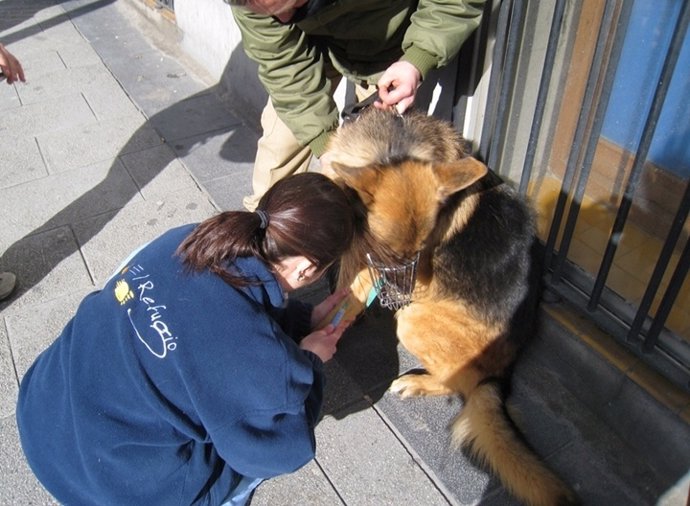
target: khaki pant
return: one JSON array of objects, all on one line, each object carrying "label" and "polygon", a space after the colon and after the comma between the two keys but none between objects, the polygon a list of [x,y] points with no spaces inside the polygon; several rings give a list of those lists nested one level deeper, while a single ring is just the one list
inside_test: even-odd
[{"label": "khaki pant", "polygon": [[[247,210],[251,211],[255,210],[261,197],[275,182],[289,175],[307,171],[312,160],[312,153],[309,147],[301,145],[292,132],[280,119],[274,109],[270,97],[261,115],[261,124],[263,133],[257,144],[257,152],[253,171],[252,186],[254,194],[243,199],[243,204]],[[375,85],[364,86],[356,85],[355,92],[358,101],[362,100],[375,91]],[[340,76],[332,79],[332,93],[334,93],[340,80]]]}]

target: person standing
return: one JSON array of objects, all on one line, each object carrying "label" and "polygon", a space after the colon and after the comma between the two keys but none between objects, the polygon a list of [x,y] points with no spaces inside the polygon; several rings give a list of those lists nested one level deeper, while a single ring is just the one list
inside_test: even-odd
[{"label": "person standing", "polygon": [[333,94],[342,75],[354,83],[359,100],[378,91],[377,108],[395,107],[401,114],[413,104],[419,85],[432,69],[445,66],[456,56],[465,41],[480,23],[485,0],[224,0],[229,4],[242,35],[243,46],[249,58],[258,63],[258,75],[269,96],[261,118],[263,133],[258,143],[253,175],[253,194],[244,198],[243,205],[252,211],[262,194],[274,183],[287,175],[307,171],[313,154],[321,159],[322,166],[328,167],[328,162],[322,158],[329,138],[338,125],[339,117]]},{"label": "person standing", "polygon": [[345,251],[353,235],[353,214],[344,191],[321,173],[305,173],[282,179],[263,196],[256,212],[227,211],[202,222],[172,229],[131,255],[100,290],[87,296],[59,337],[38,358],[22,378],[16,414],[21,443],[30,466],[45,488],[62,503],[112,505],[139,504],[243,504],[260,481],[294,471],[311,460],[316,452],[314,430],[322,404],[323,363],[331,358],[348,321],[314,330],[324,317],[348,295],[346,291],[335,292],[315,307],[287,296],[291,292],[316,281]]}]

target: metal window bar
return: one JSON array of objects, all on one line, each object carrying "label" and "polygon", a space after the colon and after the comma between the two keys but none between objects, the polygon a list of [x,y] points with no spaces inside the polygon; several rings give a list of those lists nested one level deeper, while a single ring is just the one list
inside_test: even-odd
[{"label": "metal window bar", "polygon": [[549,90],[549,85],[551,80],[564,18],[566,0],[557,0],[554,10],[541,77],[539,87],[532,124],[518,191],[522,195],[526,194],[529,182],[531,178],[539,137]]},{"label": "metal window bar", "polygon": [[[571,204],[562,237],[552,274],[553,283],[559,281],[574,233],[582,201],[591,170],[594,157],[603,125],[614,80],[626,34],[626,30],[621,28],[627,26],[633,2],[622,2],[620,14],[615,15],[617,8],[617,2],[608,2],[605,10],[604,21],[601,26],[593,64],[600,66],[596,70],[596,77],[589,76],[591,87],[597,89],[600,73],[604,71],[603,81],[598,96],[594,95],[588,97],[596,102],[587,105],[594,106],[594,117],[591,125],[585,150],[575,188],[572,194]],[[607,33],[615,32],[614,39],[610,52],[606,46]],[[609,239],[609,245],[615,248],[621,234],[612,234]],[[575,145],[569,161],[579,159],[579,155]],[[581,116],[580,121],[589,120]],[[608,57],[604,56],[608,52]]]},{"label": "metal window bar", "polygon": [[[633,3],[623,0],[608,0],[605,6],[596,46],[585,88],[583,101],[559,194],[552,217],[552,223],[544,250],[545,268],[554,270],[546,283],[554,287],[563,279],[556,292],[583,309],[588,309],[593,320],[623,341],[641,342],[642,325],[649,327],[641,350],[656,352],[648,357],[652,363],[686,388],[690,388],[690,347],[664,328],[666,320],[690,267],[690,239],[686,245],[653,321],[647,315],[690,210],[690,181],[644,296],[638,307],[623,300],[605,286],[636,186],[651,143],[661,107],[680,48],[688,29],[689,2],[684,2],[675,27],[662,72],[661,82],[657,88],[637,150],[622,203],[608,241],[605,254],[595,280],[568,261],[567,254],[599,138]],[[501,2],[486,108],[486,114],[478,153],[496,172],[503,172],[495,164],[500,162],[507,126],[511,116],[510,103],[520,91],[516,85],[515,69],[520,56],[523,27],[526,15],[524,2],[515,0]],[[558,46],[564,33],[567,0],[555,0],[547,46],[519,188],[519,193],[526,193],[533,167]],[[555,247],[568,201],[570,205],[559,248]]]},{"label": "metal window bar", "polygon": [[[672,38],[644,127],[643,134],[638,146],[630,176],[611,234],[590,301],[588,309],[593,310],[597,304],[616,251],[617,243],[614,239],[620,236],[632,204],[632,200],[638,185],[668,90],[688,27],[690,20],[690,10],[688,2],[684,2],[673,32]],[[657,291],[686,218],[689,195],[687,190],[678,213],[681,215],[675,219],[653,273],[627,337],[628,341],[636,339],[639,334],[652,302]],[[643,349],[649,350],[657,340],[662,325],[653,325],[655,332],[649,332]]]},{"label": "metal window bar", "polygon": [[491,142],[496,132],[500,131],[497,126],[499,119],[500,110],[498,106],[498,96],[506,86],[506,77],[504,72],[505,60],[509,58],[515,58],[518,47],[508,45],[508,36],[512,1],[506,1],[500,3],[489,83],[488,96],[481,137],[478,149],[478,156],[490,166],[489,159],[491,152],[494,148]]},{"label": "metal window bar", "polygon": [[[614,16],[617,2],[607,2],[597,38],[597,44],[591,65],[580,112],[560,192],[555,208],[550,231],[547,239],[545,251],[545,265],[548,270],[553,260],[556,264],[550,280],[552,284],[557,284],[560,280],[563,262],[552,258],[556,253],[555,244],[565,210],[567,201],[572,193],[574,181],[578,171],[577,164],[581,155],[580,146],[582,146],[588,129],[588,123],[595,105],[596,97],[606,53],[606,41],[611,30],[616,28]],[[568,252],[562,248],[568,246],[568,239],[564,232],[563,237],[567,243],[562,244],[557,256],[564,260]]]},{"label": "metal window bar", "polygon": [[676,269],[672,277],[647,336],[643,344],[643,350],[647,352],[652,351],[657,344],[658,337],[662,331],[663,327],[687,274],[690,267],[690,240],[687,241]]},{"label": "metal window bar", "polygon": [[508,29],[508,33],[504,66],[502,70],[502,81],[497,104],[498,112],[493,130],[492,142],[487,161],[487,165],[493,168],[498,166],[498,158],[503,149],[506,136],[505,134],[509,117],[510,103],[515,83],[516,73],[526,12],[527,3],[523,0],[513,0],[510,12],[510,23]]},{"label": "metal window bar", "polygon": [[[635,340],[640,333],[647,317],[650,308],[672,255],[690,210],[690,181],[686,187],[681,203],[672,224],[661,252],[630,329],[626,338],[629,341]],[[648,352],[658,339],[660,331],[660,326],[657,322],[663,313],[662,307],[666,301],[672,306],[677,294],[671,291],[670,283],[663,300],[657,312],[654,323],[647,333],[643,347]],[[673,278],[677,273],[682,271],[682,265],[680,260]],[[661,322],[661,326],[665,322],[667,314]]]}]

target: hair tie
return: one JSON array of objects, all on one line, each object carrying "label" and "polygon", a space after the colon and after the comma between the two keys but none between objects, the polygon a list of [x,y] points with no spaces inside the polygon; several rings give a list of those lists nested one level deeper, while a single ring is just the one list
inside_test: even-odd
[{"label": "hair tie", "polygon": [[267,212],[263,210],[257,209],[255,212],[259,217],[261,221],[260,226],[261,229],[266,229],[268,225],[269,221],[269,217]]}]

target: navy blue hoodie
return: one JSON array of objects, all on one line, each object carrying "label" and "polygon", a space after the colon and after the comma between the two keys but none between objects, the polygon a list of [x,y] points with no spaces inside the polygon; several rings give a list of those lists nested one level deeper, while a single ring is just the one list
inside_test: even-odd
[{"label": "navy blue hoodie", "polygon": [[169,231],[142,249],[100,290],[87,296],[57,340],[39,356],[22,380],[16,416],[22,444],[30,466],[44,486],[62,503],[73,505],[161,504],[165,505],[220,504],[241,476],[267,478],[296,470],[315,456],[314,428],[322,401],[322,363],[317,356],[298,347],[299,338],[309,333],[311,306],[294,301],[287,303],[275,278],[257,258],[240,258],[233,267],[262,283],[235,289],[210,272],[188,273],[174,251],[195,226],[190,225]]}]

